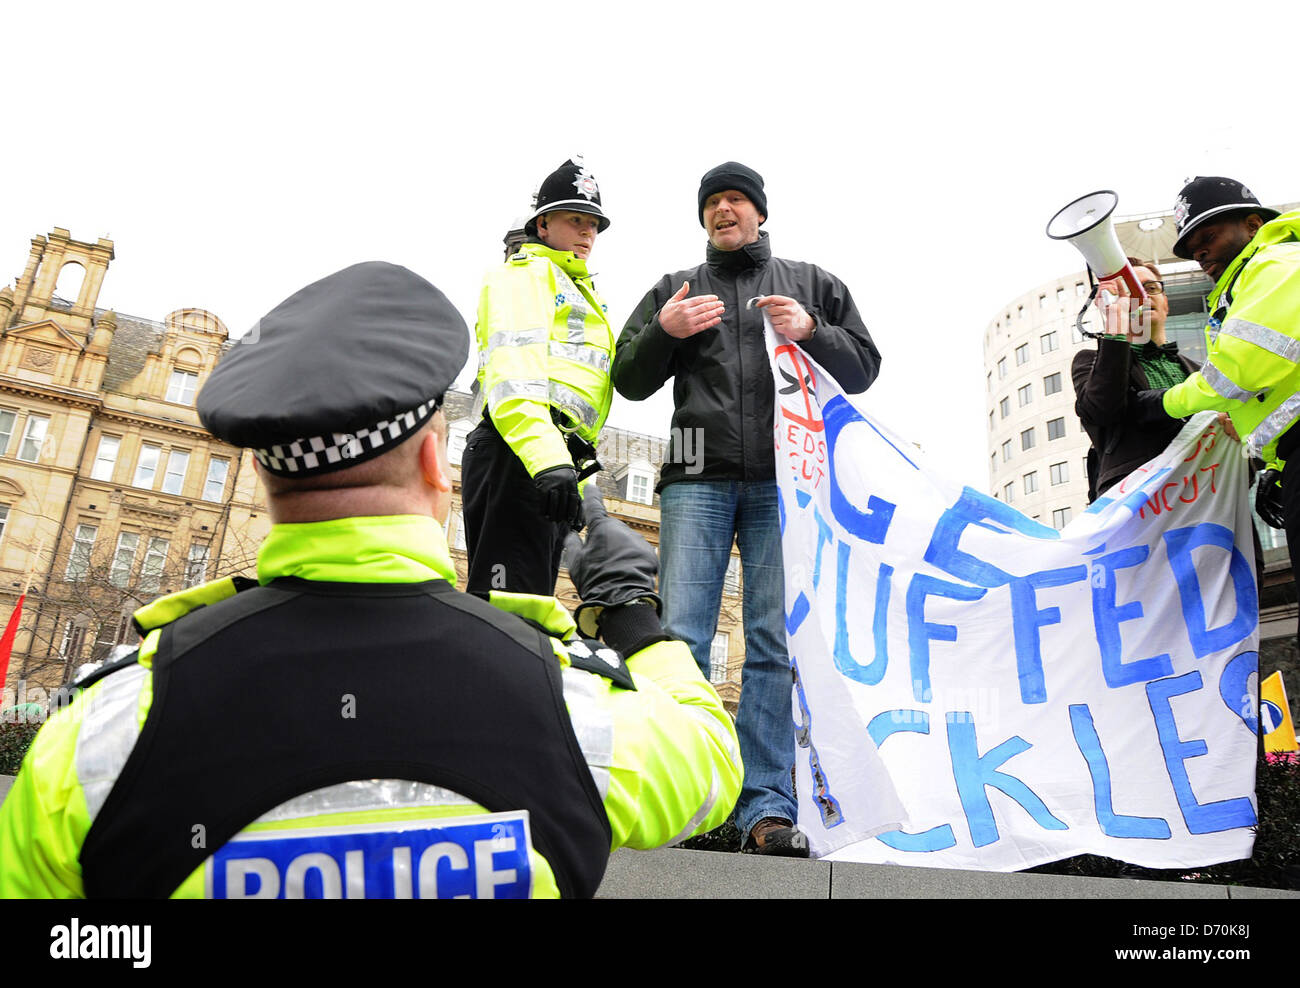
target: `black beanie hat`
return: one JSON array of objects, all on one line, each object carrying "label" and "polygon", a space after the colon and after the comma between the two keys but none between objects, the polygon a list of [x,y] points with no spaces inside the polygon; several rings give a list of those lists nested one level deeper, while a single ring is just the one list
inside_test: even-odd
[{"label": "black beanie hat", "polygon": [[728,161],[710,170],[702,177],[698,194],[698,212],[700,225],[704,227],[703,210],[707,198],[715,193],[731,189],[744,193],[753,203],[765,220],[768,214],[768,209],[762,176],[751,168],[734,161]]}]

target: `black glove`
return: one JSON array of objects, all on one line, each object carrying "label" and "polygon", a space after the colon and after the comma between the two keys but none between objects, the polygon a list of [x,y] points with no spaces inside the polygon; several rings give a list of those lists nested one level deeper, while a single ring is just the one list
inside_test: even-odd
[{"label": "black glove", "polygon": [[541,508],[544,516],[553,521],[566,523],[576,532],[583,527],[583,504],[578,489],[577,471],[571,466],[557,466],[540,472],[533,479],[541,498]]},{"label": "black glove", "polygon": [[569,542],[569,572],[582,603],[574,614],[579,628],[586,637],[596,637],[601,625],[601,615],[604,610],[644,601],[652,605],[657,615],[662,605],[656,591],[658,560],[651,546],[622,522],[608,516],[597,484],[590,482],[586,491],[587,538],[584,544],[574,539]]},{"label": "black glove", "polygon": [[1281,480],[1281,471],[1274,469],[1267,469],[1258,476],[1255,497],[1255,509],[1260,518],[1273,529],[1285,530]]}]

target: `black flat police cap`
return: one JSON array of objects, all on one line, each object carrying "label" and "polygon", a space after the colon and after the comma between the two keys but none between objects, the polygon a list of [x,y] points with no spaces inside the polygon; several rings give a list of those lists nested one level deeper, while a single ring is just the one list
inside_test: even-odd
[{"label": "black flat police cap", "polygon": [[1277,217],[1279,211],[1262,206],[1253,193],[1240,182],[1230,178],[1215,176],[1203,177],[1197,176],[1181,190],[1175,205],[1174,216],[1178,237],[1172,249],[1175,256],[1185,259],[1192,259],[1186,248],[1186,242],[1192,233],[1205,222],[1235,214],[1256,213],[1266,222]]},{"label": "black flat police cap", "polygon": [[281,476],[302,477],[343,469],[387,452],[415,433],[434,412],[468,356],[469,334],[463,318],[440,290],[404,267],[384,262],[366,262],[346,268],[297,291],[262,318],[250,335],[229,348],[195,401],[200,420],[213,435],[236,446],[251,448],[264,469]]}]

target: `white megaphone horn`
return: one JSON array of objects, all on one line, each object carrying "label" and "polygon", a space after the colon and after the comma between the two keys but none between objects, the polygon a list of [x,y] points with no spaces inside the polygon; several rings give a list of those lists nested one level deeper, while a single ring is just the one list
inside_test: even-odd
[{"label": "white megaphone horn", "polygon": [[1102,282],[1120,277],[1127,284],[1133,297],[1139,299],[1141,304],[1148,304],[1148,296],[1127,258],[1119,242],[1110,218],[1119,201],[1116,193],[1109,190],[1102,190],[1078,198],[1057,212],[1047,225],[1046,232],[1051,239],[1069,242],[1079,250],[1096,279]]}]

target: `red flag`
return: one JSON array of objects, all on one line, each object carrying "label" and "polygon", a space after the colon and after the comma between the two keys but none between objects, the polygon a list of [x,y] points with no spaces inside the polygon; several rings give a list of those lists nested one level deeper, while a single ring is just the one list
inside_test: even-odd
[{"label": "red flag", "polygon": [[21,618],[23,604],[25,597],[25,592],[18,599],[0,640],[0,692],[5,682],[13,645]]}]

